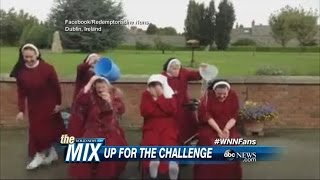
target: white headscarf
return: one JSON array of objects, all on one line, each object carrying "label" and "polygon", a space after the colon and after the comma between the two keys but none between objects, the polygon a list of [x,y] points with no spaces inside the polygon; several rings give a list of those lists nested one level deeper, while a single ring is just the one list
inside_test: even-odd
[{"label": "white headscarf", "polygon": [[227,87],[229,90],[231,88],[230,84],[226,81],[220,81],[216,82],[213,86],[213,90],[215,90],[217,86],[222,85],[228,86]]},{"label": "white headscarf", "polygon": [[90,59],[90,58],[95,57],[99,57],[99,55],[95,53],[93,53],[89,55],[86,60],[86,64]]},{"label": "white headscarf", "polygon": [[99,77],[99,79],[104,80],[110,87],[111,85],[110,81],[106,78],[102,77]]},{"label": "white headscarf", "polygon": [[84,87],[84,93],[86,93],[93,89],[95,85],[96,80],[100,79],[104,81],[105,81],[108,86],[112,86],[109,80],[103,77],[99,76],[94,82],[91,82],[91,79]]},{"label": "white headscarf", "polygon": [[[30,43],[28,43],[24,45],[21,50],[23,52],[25,49],[26,48],[28,47],[33,49],[35,51],[36,55],[36,57],[38,58],[40,54],[38,48],[34,45]],[[25,64],[26,67],[31,69],[37,67],[39,65],[39,61],[37,58],[36,63],[35,64],[31,66],[27,64]]]},{"label": "white headscarf", "polygon": [[40,54],[38,48],[34,45],[30,43],[28,43],[24,45],[21,50],[23,52],[26,47],[27,49],[27,47],[31,48],[36,52],[36,56],[39,57]]},{"label": "white headscarf", "polygon": [[163,88],[164,97],[168,99],[172,97],[174,93],[173,89],[170,87],[167,81],[167,77],[161,74],[154,74],[149,77],[148,84],[152,82],[158,82],[162,84]]},{"label": "white headscarf", "polygon": [[181,62],[177,59],[173,59],[171,60],[170,60],[169,64],[168,62],[167,71],[168,71],[173,64],[176,64],[181,66]]}]

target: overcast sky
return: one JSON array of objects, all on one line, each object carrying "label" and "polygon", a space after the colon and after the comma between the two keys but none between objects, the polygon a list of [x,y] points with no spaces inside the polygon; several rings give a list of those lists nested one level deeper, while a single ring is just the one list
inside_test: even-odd
[{"label": "overcast sky", "polygon": [[[189,0],[114,0],[118,2],[122,2],[124,12],[129,20],[133,20],[148,21],[160,27],[171,26],[177,29],[178,32],[183,32],[184,26],[184,20],[186,16],[187,6]],[[247,27],[251,25],[252,20],[255,20],[256,24],[267,24],[269,15],[274,12],[287,5],[295,7],[300,6],[307,9],[311,8],[319,11],[320,4],[320,0],[231,0],[234,4],[236,16],[236,22]],[[53,4],[53,0],[0,0],[1,5],[1,9],[7,10],[13,7],[18,10],[21,9],[35,16],[41,20],[45,20],[47,17]],[[207,6],[210,0],[195,0],[198,2],[204,2]],[[215,0],[217,9],[220,0]],[[144,30],[148,26],[138,26]]]}]

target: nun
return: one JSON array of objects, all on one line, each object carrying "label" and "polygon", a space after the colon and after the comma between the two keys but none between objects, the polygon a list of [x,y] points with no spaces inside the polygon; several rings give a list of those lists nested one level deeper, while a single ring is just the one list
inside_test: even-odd
[{"label": "nun", "polygon": [[[176,106],[176,102],[172,88],[168,85],[166,77],[160,74],[154,74],[156,75],[151,75],[148,81],[147,89],[143,92],[140,107],[141,116],[144,118],[143,131],[142,141],[141,145],[146,146],[173,146],[178,145],[178,132],[175,121],[175,116],[177,108]],[[149,177],[154,178],[165,177],[165,179],[177,179],[178,177],[179,169],[178,164],[174,161],[165,161],[154,160],[150,161],[142,161],[142,177],[145,178]]]},{"label": "nun", "polygon": [[[179,144],[183,146],[184,142],[194,135],[197,131],[197,126],[196,128],[197,123],[196,119],[195,114],[192,109],[188,108],[189,101],[190,101],[188,93],[188,82],[193,81],[201,80],[202,78],[199,71],[195,70],[189,70],[181,67],[181,61],[175,58],[169,58],[164,65],[162,74],[167,77],[168,83],[172,88],[177,99],[177,112],[176,116],[177,124],[179,132]],[[208,66],[205,64],[201,64],[200,68],[205,68]]]},{"label": "nun", "polygon": [[[199,125],[198,146],[217,146],[213,143],[216,138],[240,138],[240,135],[235,126],[236,125],[239,108],[239,101],[236,92],[232,90],[230,84],[225,80],[217,80],[210,84],[206,93],[201,99],[199,110]],[[222,164],[194,164],[194,179],[200,179],[242,179],[242,171],[240,162],[227,162]]]},{"label": "nun", "polygon": [[58,154],[53,146],[57,141],[58,143],[61,136],[65,131],[63,120],[60,113],[61,97],[61,88],[54,67],[43,60],[37,47],[32,44],[24,44],[19,51],[19,58],[10,75],[10,77],[16,78],[18,99],[18,108],[19,112],[16,118],[18,120],[23,120],[25,117],[25,111],[28,110],[29,129],[28,130],[28,154],[32,159],[26,167],[29,170],[34,169],[43,164],[49,164],[58,159]]},{"label": "nun", "polygon": [[90,79],[94,74],[93,69],[95,64],[99,61],[100,57],[98,54],[94,53],[88,55],[87,56],[83,61],[82,63],[77,66],[77,72],[75,84],[75,88],[73,98],[74,101],[76,97],[80,90],[88,83]]},{"label": "nun", "polygon": [[[72,111],[72,118],[78,118],[69,123],[68,132],[71,136],[86,138],[107,138],[107,146],[127,146],[127,142],[125,138],[124,133],[117,120],[117,116],[122,114],[125,112],[125,108],[120,91],[118,88],[112,86],[108,80],[102,77],[94,75],[89,81],[80,91],[75,100]],[[126,165],[126,161],[106,161],[95,164],[91,163],[82,163],[70,164],[69,169],[69,174],[72,179],[117,179],[124,170]]]}]

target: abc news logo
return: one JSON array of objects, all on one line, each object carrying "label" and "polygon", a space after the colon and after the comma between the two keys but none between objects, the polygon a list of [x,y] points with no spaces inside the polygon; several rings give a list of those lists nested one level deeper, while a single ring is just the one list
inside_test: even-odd
[{"label": "abc news logo", "polygon": [[257,158],[256,152],[236,152],[233,150],[229,149],[224,152],[224,155],[223,155],[226,160],[230,161],[239,160],[243,162],[255,162],[256,160],[256,156]]}]

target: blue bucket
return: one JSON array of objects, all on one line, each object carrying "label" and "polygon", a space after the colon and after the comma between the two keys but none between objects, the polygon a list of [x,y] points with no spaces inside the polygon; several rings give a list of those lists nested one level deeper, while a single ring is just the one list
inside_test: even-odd
[{"label": "blue bucket", "polygon": [[110,59],[105,57],[102,57],[97,63],[95,66],[94,70],[96,75],[101,76],[107,78],[110,82],[115,81],[119,79],[120,77],[120,70],[118,66]]}]

